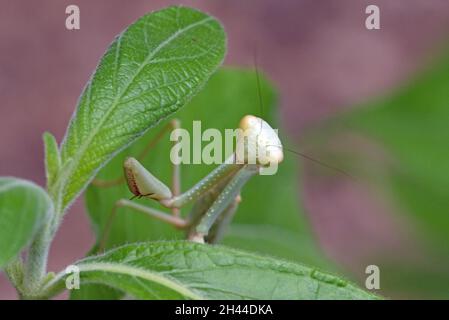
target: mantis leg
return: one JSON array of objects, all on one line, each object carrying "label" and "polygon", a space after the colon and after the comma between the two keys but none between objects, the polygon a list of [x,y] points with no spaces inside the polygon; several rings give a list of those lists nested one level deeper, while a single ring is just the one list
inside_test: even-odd
[{"label": "mantis leg", "polygon": [[[174,197],[178,196],[181,192],[181,168],[180,164],[173,162],[172,167],[172,193]],[[180,209],[175,207],[172,208],[172,213],[175,217],[179,217],[180,215]],[[172,124],[173,124],[173,129],[177,129],[180,128],[180,124],[179,120],[174,120]]]},{"label": "mantis leg", "polygon": [[234,200],[223,212],[217,219],[211,228],[207,237],[206,238],[206,242],[211,244],[220,242],[223,237],[224,233],[226,229],[230,223],[238,208],[238,206],[241,201],[240,194]]},{"label": "mantis leg", "polygon": [[241,197],[239,194],[234,200],[225,210],[212,227],[210,231],[207,239],[209,243],[217,243],[221,241],[224,235],[225,230],[229,225],[233,218],[236,212],[241,201]]},{"label": "mantis leg", "polygon": [[203,217],[201,219],[198,225],[196,226],[194,231],[188,236],[191,240],[199,242],[204,242],[204,237],[208,236],[209,231],[220,216],[220,215],[228,209],[233,201],[237,198],[243,185],[254,175],[258,172],[258,167],[253,165],[247,165],[237,172],[230,181],[220,193],[218,197],[214,201]]},{"label": "mantis leg", "polygon": [[[180,124],[178,119],[173,119],[166,124],[154,138],[150,140],[146,147],[142,151],[136,158],[140,161],[146,157],[151,150],[163,137],[167,133],[174,129],[179,128]],[[96,178],[92,181],[92,185],[99,187],[111,187],[119,185],[125,182],[125,178],[122,174],[122,176],[115,179],[107,180]],[[174,176],[177,174],[179,178],[179,173],[176,173],[175,171],[179,171],[178,168],[175,168],[174,169]],[[178,167],[180,166],[174,165],[174,167]],[[172,188],[175,189],[175,187]]]},{"label": "mantis leg", "polygon": [[152,217],[157,219],[168,223],[180,229],[184,228],[188,225],[187,221],[179,217],[174,216],[150,207],[144,206],[134,202],[128,200],[122,199],[117,202],[116,207],[122,207],[129,208],[139,212],[144,213]]},{"label": "mantis leg", "polygon": [[[188,216],[190,224],[187,233],[187,239],[193,239],[196,233],[195,228],[200,222],[202,218],[206,213],[223,190],[233,177],[232,175],[227,177],[222,178],[219,183],[212,187],[208,189],[208,191],[197,200],[195,202]],[[237,208],[237,203],[235,200],[223,213],[217,220],[212,229],[219,224],[222,216],[227,215],[228,209],[230,216],[232,210]],[[209,242],[211,239],[213,243],[214,241],[212,238],[214,237],[210,235],[207,240]],[[211,233],[215,233],[213,229]]]},{"label": "mantis leg", "polygon": [[187,227],[190,223],[186,220],[181,218],[150,207],[144,206],[126,199],[121,199],[115,203],[104,229],[103,233],[99,242],[98,251],[104,251],[106,244],[112,225],[112,223],[116,215],[119,208],[128,208],[148,215],[159,220],[170,224],[179,229],[183,229]]},{"label": "mantis leg", "polygon": [[[124,166],[126,178],[130,190],[136,197],[143,197],[156,200],[166,207],[172,209],[174,214],[171,216],[159,211],[125,200],[120,200],[117,204],[110,216],[110,222],[114,219],[117,207],[126,207],[146,213],[158,219],[172,224],[178,227],[183,228],[190,224],[191,220],[187,222],[179,217],[179,208],[192,201],[198,201],[212,190],[219,189],[217,193],[220,198],[223,190],[229,193],[229,184],[234,185],[236,182],[239,187],[233,197],[234,199],[241,188],[240,181],[247,180],[238,178],[235,182],[235,176],[241,177],[241,171],[246,173],[244,176],[253,171],[244,168],[251,167],[234,163],[235,156],[233,154],[226,162],[218,167],[190,189],[184,193],[177,195],[173,195],[172,191],[162,182],[154,176],[134,158],[129,158],[125,161]],[[180,167],[174,167],[173,190],[178,194],[180,185],[179,180]],[[112,222],[106,224],[103,238],[107,239]],[[230,204],[229,202],[222,208],[216,208],[213,210],[219,210],[218,214],[224,210]],[[218,197],[214,195],[213,200]],[[204,213],[209,206],[203,211]]]},{"label": "mantis leg", "polygon": [[161,201],[161,204],[169,208],[175,207],[179,208],[189,203],[197,200],[203,196],[210,189],[220,184],[223,180],[233,176],[240,170],[244,167],[244,165],[235,163],[235,153],[222,164],[216,168],[210,173],[195,185],[185,192],[177,196]]},{"label": "mantis leg", "polygon": [[171,190],[161,181],[152,174],[134,158],[129,158],[125,161],[124,166],[126,178],[130,191],[137,197],[143,197],[155,200],[167,208],[171,209],[176,208],[180,208],[191,202],[198,200],[212,189],[226,180],[233,176],[245,166],[241,164],[237,164],[233,162],[234,157],[232,156],[227,161],[216,168],[210,173],[187,191],[181,194],[174,196]]},{"label": "mantis leg", "polygon": [[[112,226],[113,221],[119,208],[122,207],[128,207],[133,209],[150,215],[160,220],[173,224],[176,227],[181,228],[188,223],[179,217],[179,209],[172,209],[174,215],[177,219],[163,212],[136,204],[124,199],[117,202],[112,209],[102,233],[101,239],[99,245],[100,249],[104,248]],[[163,127],[161,131],[151,140],[142,152],[138,155],[138,159],[143,159],[162,138],[166,134],[171,130],[181,127],[178,119],[173,119]],[[111,180],[102,180],[97,178],[93,180],[92,184],[98,187],[111,187],[125,183],[125,177],[123,176],[119,178]],[[179,194],[180,184],[180,166],[176,164],[173,164],[173,194]]]}]

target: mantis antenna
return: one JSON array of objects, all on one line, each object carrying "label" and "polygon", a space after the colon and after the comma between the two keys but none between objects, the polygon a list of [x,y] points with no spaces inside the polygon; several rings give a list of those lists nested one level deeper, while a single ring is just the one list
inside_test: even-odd
[{"label": "mantis antenna", "polygon": [[[355,179],[350,174],[343,170],[334,166],[328,164],[322,161],[308,155],[304,153],[288,148],[284,147],[280,142],[278,137],[279,142],[278,144],[274,144],[266,147],[274,147],[281,148],[284,150],[310,161],[322,166],[340,173],[352,179]],[[264,106],[263,102],[261,86],[259,69],[258,65],[257,46],[255,46],[253,60],[254,58],[254,66],[256,78],[257,92],[259,102],[259,106],[260,118],[263,119],[264,117]],[[263,120],[261,120],[261,125],[260,132],[262,132],[264,123],[268,124]]]}]

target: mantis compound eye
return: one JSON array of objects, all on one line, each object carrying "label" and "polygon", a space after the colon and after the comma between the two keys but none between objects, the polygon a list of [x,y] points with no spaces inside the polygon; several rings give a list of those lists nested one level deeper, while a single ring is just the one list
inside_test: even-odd
[{"label": "mantis compound eye", "polygon": [[281,142],[276,131],[264,120],[255,116],[247,115],[240,122],[240,130],[237,141],[236,158],[238,162],[243,163],[259,164],[265,166],[276,164],[278,164],[283,161],[283,150]]}]

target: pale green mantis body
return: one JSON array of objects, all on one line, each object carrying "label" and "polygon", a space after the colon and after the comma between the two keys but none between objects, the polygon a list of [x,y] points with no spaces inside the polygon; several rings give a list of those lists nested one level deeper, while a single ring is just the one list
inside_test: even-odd
[{"label": "pale green mantis body", "polygon": [[[180,229],[186,230],[188,241],[215,243],[220,239],[225,228],[234,215],[241,200],[240,191],[248,180],[265,168],[281,163],[283,159],[282,146],[276,131],[262,119],[248,114],[240,122],[236,150],[226,161],[185,192],[180,193],[180,171],[178,165],[174,165],[173,176],[173,186],[170,188],[153,175],[134,158],[127,158],[124,163],[125,178],[129,188],[135,197],[141,197],[157,201],[166,208],[171,209],[171,214],[124,199],[118,201],[115,207],[126,207],[147,214],[152,217],[166,222]],[[185,219],[180,216],[180,209],[190,203],[194,203],[190,213]],[[179,126],[179,122],[174,121],[173,127]]]}]

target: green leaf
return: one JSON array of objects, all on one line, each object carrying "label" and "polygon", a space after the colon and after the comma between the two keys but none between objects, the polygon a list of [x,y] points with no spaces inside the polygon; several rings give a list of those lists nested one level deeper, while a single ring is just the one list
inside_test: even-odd
[{"label": "green leaf", "polygon": [[[101,256],[84,259],[76,264],[80,271],[81,287],[86,283],[97,283],[109,285],[137,298],[144,299],[376,299],[377,297],[339,278],[302,265],[248,253],[221,246],[213,246],[181,241],[159,242],[127,245],[110,251]],[[56,278],[48,287],[63,288],[65,272]]]},{"label": "green leaf", "polygon": [[[81,95],[77,109],[72,119],[61,148],[62,165],[66,171],[57,184],[62,190],[62,200],[58,205],[58,212],[65,209],[85,187],[98,170],[116,154],[151,127],[183,106],[198,92],[222,61],[225,53],[225,34],[218,21],[201,12],[186,7],[171,7],[148,14],[137,20],[115,39],[101,60],[94,74]],[[52,190],[57,195],[60,190]]]},{"label": "green leaf", "polygon": [[18,255],[22,249],[30,243],[36,233],[52,212],[52,203],[47,194],[43,189],[31,182],[19,179],[7,177],[0,177],[0,268]]},{"label": "green leaf", "polygon": [[[298,202],[298,188],[296,160],[293,155],[287,154],[286,161],[281,164],[276,175],[255,177],[244,187],[242,195],[243,200],[234,219],[240,224],[259,226],[270,226],[280,232],[297,234],[304,242],[296,243],[281,237],[284,246],[288,246],[299,257],[308,262],[315,262],[319,260],[316,247],[308,230],[307,222],[303,215]],[[260,114],[255,72],[224,68],[213,75],[203,91],[196,96],[189,105],[178,113],[175,117],[181,120],[182,127],[192,133],[192,120],[202,120],[202,128],[216,128],[223,132],[225,128],[236,128],[241,118],[247,114]],[[178,239],[184,237],[183,233],[176,231],[170,226],[129,209],[121,208],[117,211],[107,243],[108,248],[131,242],[166,239]],[[97,236],[101,237],[115,202],[122,198],[128,198],[132,195],[126,185],[122,184],[107,188],[90,185],[86,193],[86,202],[90,218]],[[166,123],[162,123],[115,158],[99,173],[98,178],[106,181],[111,180],[119,181],[123,174],[122,164],[127,156],[139,156]],[[170,184],[172,171],[169,155],[171,146],[168,134],[148,152],[148,156],[142,160],[143,165],[153,172],[163,181]],[[210,172],[214,165],[183,165],[181,169],[182,179],[182,186],[184,190],[198,181]],[[275,97],[274,90],[263,76],[261,82],[262,96],[264,104],[265,118],[272,119]],[[136,200],[142,204],[165,210],[154,201]],[[264,253],[274,253],[261,244],[251,248]],[[303,250],[303,244],[307,244],[310,250]],[[284,190],[273,195],[272,190]],[[259,227],[261,237],[265,232]],[[183,212],[189,212],[188,207]],[[292,258],[289,253],[286,258]]]},{"label": "green leaf", "polygon": [[61,160],[59,152],[57,143],[55,138],[50,132],[45,132],[43,136],[44,143],[45,149],[45,164],[47,183],[47,188],[51,188],[54,183],[61,168]]},{"label": "green leaf", "polygon": [[253,252],[258,252],[295,261],[299,261],[314,266],[325,266],[329,268],[323,257],[317,253],[317,249],[312,237],[308,233],[291,231],[284,228],[271,225],[234,223],[230,227],[223,241],[225,245]]},{"label": "green leaf", "polygon": [[117,300],[123,298],[124,295],[123,292],[112,288],[105,285],[90,283],[83,283],[83,287],[78,290],[71,290],[70,295],[70,300]]}]

